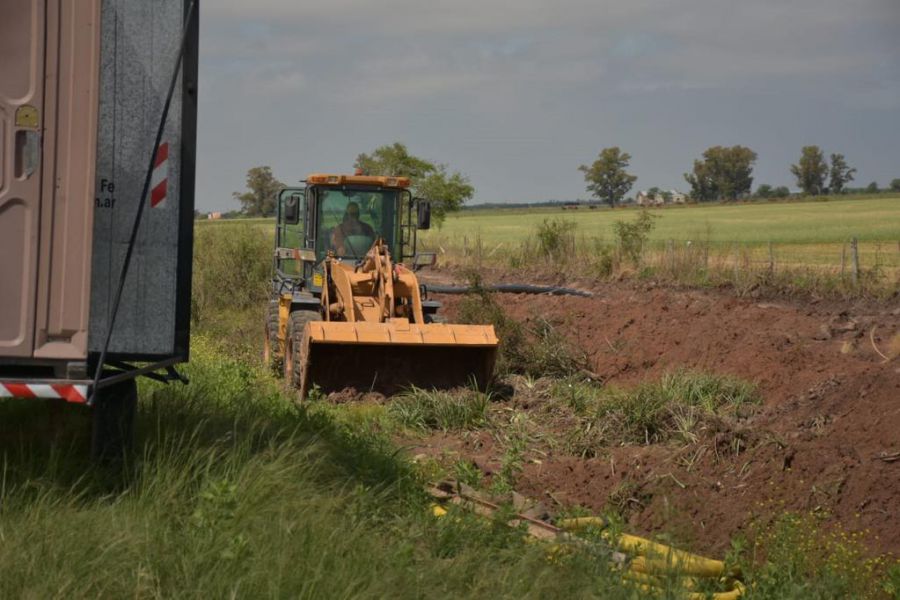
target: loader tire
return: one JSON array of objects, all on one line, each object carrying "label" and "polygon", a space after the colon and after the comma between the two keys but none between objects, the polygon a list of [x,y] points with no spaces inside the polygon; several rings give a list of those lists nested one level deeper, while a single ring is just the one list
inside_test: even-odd
[{"label": "loader tire", "polygon": [[432,314],[424,314],[424,320],[425,324],[447,324],[448,322],[446,317],[442,315]]},{"label": "loader tire", "polygon": [[281,376],[283,372],[283,359],[278,338],[279,326],[279,305],[278,301],[270,301],[266,317],[264,340],[263,359],[265,365],[277,376]]},{"label": "loader tire", "polygon": [[305,329],[308,322],[321,320],[321,316],[317,311],[305,310],[298,310],[291,313],[287,325],[286,348],[284,359],[284,378],[292,387],[300,389],[303,379],[303,366],[301,360],[301,352],[303,348]]}]

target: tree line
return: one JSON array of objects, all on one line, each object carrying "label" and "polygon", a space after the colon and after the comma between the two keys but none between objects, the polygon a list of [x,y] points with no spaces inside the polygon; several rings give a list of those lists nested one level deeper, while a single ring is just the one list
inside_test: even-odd
[{"label": "tree line", "polygon": [[[431,200],[433,217],[440,224],[448,213],[458,210],[474,197],[475,189],[467,176],[442,164],[413,155],[403,143],[395,142],[358,155],[353,166],[365,175],[409,176],[413,195]],[[758,155],[750,148],[737,145],[731,147],[714,146],[707,149],[684,177],[690,188],[689,196],[695,201],[732,201],[751,197],[764,198],[788,197],[791,193],[787,187],[762,184],[752,194],[753,170]],[[831,153],[826,161],[825,153],[817,145],[803,146],[798,163],[790,165],[790,171],[803,194],[811,196],[857,192],[875,193],[880,191],[875,181],[864,188],[850,188],[857,170],[849,166],[843,154]],[[638,178],[628,170],[632,156],[618,147],[603,148],[593,163],[577,167],[583,173],[588,193],[613,207],[622,202]],[[276,178],[268,165],[249,169],[246,179],[247,191],[232,194],[241,204],[240,213],[225,213],[225,217],[242,215],[267,217],[275,215],[277,192],[286,186]],[[891,182],[889,190],[900,193],[900,177]]]},{"label": "tree line", "polygon": [[[759,186],[756,193],[752,195],[753,168],[758,155],[748,147],[737,145],[731,147],[715,146],[706,149],[701,158],[694,161],[692,170],[683,176],[690,187],[690,197],[696,201],[732,201],[750,197],[769,198],[788,197],[791,191],[785,186],[775,187],[765,184]],[[850,191],[875,193],[880,191],[875,181],[862,189],[852,189],[847,186],[853,181],[857,170],[849,166],[843,154],[831,153],[827,162],[824,153],[817,145],[803,146],[798,163],[790,165],[790,170],[803,194],[810,196],[825,194],[842,194]],[[627,171],[632,156],[618,147],[603,148],[594,163],[577,168],[584,174],[587,190],[596,198],[607,203],[612,207],[622,202],[638,177]],[[891,181],[890,190],[900,193],[900,177]]]}]

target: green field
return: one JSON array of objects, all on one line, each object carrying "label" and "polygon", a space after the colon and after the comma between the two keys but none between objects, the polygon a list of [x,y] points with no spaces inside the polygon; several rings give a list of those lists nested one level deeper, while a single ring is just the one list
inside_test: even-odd
[{"label": "green field", "polygon": [[[708,259],[706,266],[731,268],[737,262],[765,268],[772,260],[780,267],[802,268],[811,267],[824,272],[849,274],[851,262],[850,239],[858,239],[860,268],[864,270],[876,271],[894,279],[900,272],[900,196],[881,196],[832,200],[734,204],[692,205],[651,209],[656,218],[646,246],[646,259],[649,264],[667,261],[664,254],[673,248],[679,252],[702,245]],[[612,210],[602,207],[592,210],[583,205],[577,211],[543,207],[472,209],[449,215],[441,226],[420,234],[420,250],[437,251],[443,264],[459,263],[480,244],[482,255],[499,266],[508,265],[511,257],[521,254],[523,244],[534,241],[537,226],[545,220],[561,220],[575,223],[574,242],[578,252],[590,254],[598,245],[615,246],[614,224],[618,221],[632,221],[640,210],[634,207]],[[247,225],[271,235],[275,225],[270,217],[219,221],[197,221],[201,232],[209,227],[232,229]]]},{"label": "green field", "polygon": [[[705,268],[731,268],[737,263],[757,267],[775,264],[781,267],[810,268],[829,273],[849,273],[851,262],[850,239],[858,239],[860,269],[893,277],[900,269],[900,197],[770,203],[694,205],[649,209],[654,216],[654,226],[644,247],[645,264],[667,263],[673,253],[696,252],[699,246],[703,247]],[[445,263],[461,262],[460,256],[471,256],[478,245],[489,262],[514,264],[523,253],[523,245],[534,243],[538,226],[547,219],[575,223],[573,238],[574,254],[590,259],[599,247],[616,248],[615,222],[632,221],[641,209],[631,208],[613,210],[603,207],[593,209],[583,206],[576,210],[557,208],[533,208],[470,210],[449,216],[441,227],[420,235],[422,249],[438,252]]]},{"label": "green field", "polygon": [[[669,252],[697,251],[699,243],[705,252],[704,268],[732,269],[736,263],[766,269],[772,261],[780,268],[813,268],[819,272],[849,276],[851,265],[850,239],[858,239],[860,269],[881,274],[893,282],[900,273],[900,196],[880,196],[834,200],[733,204],[692,205],[651,209],[656,218],[646,246],[645,260],[649,265],[669,263]],[[584,205],[577,210],[544,207],[472,209],[449,215],[441,226],[420,234],[420,250],[438,252],[440,264],[462,263],[480,244],[482,256],[499,266],[509,266],[522,251],[523,244],[534,241],[537,226],[545,220],[561,220],[575,223],[574,243],[581,256],[590,255],[599,246],[615,247],[616,243],[614,228],[616,221],[632,221],[640,210],[634,207],[612,210],[602,207],[592,210]],[[271,217],[220,221],[198,221],[198,230],[205,231],[209,227],[230,229],[248,226],[273,236],[274,223]]]},{"label": "green field", "polygon": [[[847,242],[854,236],[862,242],[900,243],[900,197],[881,197],[877,198],[821,201],[739,204],[694,205],[650,209],[657,216],[655,229],[650,236],[652,240],[701,240],[720,243],[837,244]],[[441,226],[421,235],[421,240],[426,243],[448,239],[461,241],[467,236],[472,242],[477,234],[485,244],[512,244],[520,242],[532,234],[536,226],[545,219],[559,218],[576,222],[578,234],[609,240],[613,239],[613,225],[616,221],[631,219],[638,209],[634,208],[612,210],[602,207],[591,211],[584,205],[578,211],[556,208],[473,209],[451,214]],[[212,225],[230,227],[248,224],[268,228],[274,224],[270,217],[219,221],[197,221],[200,227]]]},{"label": "green field", "polygon": [[[875,199],[780,203],[692,205],[651,210],[658,218],[650,239],[661,240],[707,240],[713,242],[819,244],[847,242],[852,236],[867,242],[900,242],[900,196]],[[439,238],[460,239],[467,235],[472,240],[479,233],[485,244],[516,243],[530,235],[543,219],[560,218],[576,222],[578,234],[612,240],[614,221],[632,218],[637,208],[610,210],[602,207],[594,211],[582,206],[578,211],[548,208],[469,210],[450,216],[442,227],[422,236],[425,240]]]}]

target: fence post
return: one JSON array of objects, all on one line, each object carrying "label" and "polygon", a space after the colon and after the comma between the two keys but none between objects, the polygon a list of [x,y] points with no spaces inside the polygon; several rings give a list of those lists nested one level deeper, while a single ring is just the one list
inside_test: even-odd
[{"label": "fence post", "polygon": [[675,268],[674,240],[670,239],[667,242],[667,252],[669,259],[669,266],[670,272],[674,274]]},{"label": "fence post", "polygon": [[768,244],[769,262],[769,274],[771,277],[774,273],[775,262],[773,244],[770,240]]},{"label": "fence post", "polygon": [[851,256],[851,268],[852,280],[854,284],[857,284],[859,279],[859,265],[858,242],[857,238],[853,237],[850,242]]},{"label": "fence post", "polygon": [[733,280],[736,285],[739,280],[740,270],[739,268],[740,254],[737,242],[732,244],[733,264]]},{"label": "fence post", "polygon": [[467,236],[464,236],[463,245],[464,254],[464,258],[468,258],[468,240]]},{"label": "fence post", "polygon": [[846,244],[842,244],[841,252],[840,267],[840,272],[841,280],[843,281],[845,277],[846,250]]}]

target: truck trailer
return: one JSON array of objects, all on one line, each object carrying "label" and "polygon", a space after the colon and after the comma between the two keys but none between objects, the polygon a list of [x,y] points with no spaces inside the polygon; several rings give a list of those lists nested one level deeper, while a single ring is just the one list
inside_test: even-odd
[{"label": "truck trailer", "polygon": [[189,358],[191,272],[196,142],[198,17],[196,0],[4,0],[0,9],[0,401],[11,396],[89,405],[93,414],[92,450],[98,456],[120,453],[130,440],[137,397],[135,378],[141,375],[165,381],[182,379],[174,367]]}]

